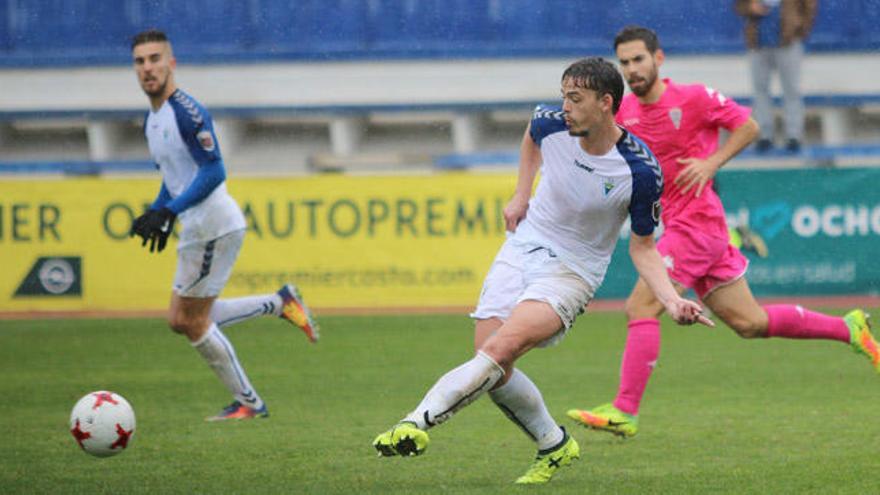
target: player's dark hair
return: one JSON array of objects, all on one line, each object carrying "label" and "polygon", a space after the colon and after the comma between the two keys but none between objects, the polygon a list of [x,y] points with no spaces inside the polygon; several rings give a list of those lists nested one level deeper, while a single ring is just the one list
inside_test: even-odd
[{"label": "player's dark hair", "polygon": [[605,94],[610,94],[612,98],[612,113],[617,114],[624,92],[624,83],[620,73],[612,63],[600,57],[590,57],[573,62],[564,72],[562,76],[562,81],[570,78],[576,86],[595,91],[601,97]]},{"label": "player's dark hair", "polygon": [[656,52],[660,47],[659,39],[654,31],[645,27],[637,25],[629,25],[620,30],[616,36],[614,42],[615,51],[619,45],[625,43],[633,41],[643,41],[648,51],[652,54]]},{"label": "player's dark hair", "polygon": [[132,50],[139,45],[152,42],[169,42],[167,35],[163,31],[156,29],[149,29],[136,34],[132,37],[131,46]]}]

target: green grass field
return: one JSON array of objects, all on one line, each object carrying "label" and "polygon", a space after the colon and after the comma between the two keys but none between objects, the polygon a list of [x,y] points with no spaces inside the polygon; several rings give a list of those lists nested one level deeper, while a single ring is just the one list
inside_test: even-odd
[{"label": "green grass field", "polygon": [[[516,487],[511,482],[529,466],[534,454],[533,444],[484,397],[432,432],[430,449],[420,458],[377,458],[370,441],[414,406],[438,376],[471,356],[472,323],[464,316],[323,317],[321,342],[314,346],[281,321],[255,320],[226,330],[251,378],[273,414],[268,420],[208,424],[202,420],[230,401],[218,380],[182,337],[171,334],[160,320],[110,320],[0,321],[0,493],[287,493],[344,494],[387,493],[747,493],[876,493],[877,439],[880,434],[880,379],[865,360],[840,343],[772,340],[741,341],[725,328],[677,327],[666,320],[661,361],[642,406],[640,435],[629,441],[576,427],[563,415],[567,408],[592,406],[613,398],[626,328],[621,313],[586,314],[559,347],[530,352],[519,364],[541,388],[551,412],[581,443],[581,460],[559,474],[548,486]],[[115,458],[96,459],[81,452],[67,430],[69,411],[81,394],[105,388],[124,395],[136,409],[138,430],[128,450]]]}]

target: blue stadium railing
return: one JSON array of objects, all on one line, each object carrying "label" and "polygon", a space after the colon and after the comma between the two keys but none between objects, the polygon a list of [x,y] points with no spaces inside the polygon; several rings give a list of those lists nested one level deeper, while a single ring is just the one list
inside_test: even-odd
[{"label": "blue stadium railing", "polygon": [[[0,0],[0,67],[31,67],[129,63],[128,39],[133,33],[152,26],[166,30],[174,40],[178,58],[188,62],[207,63],[243,61],[473,57],[567,56],[610,52],[609,42],[623,24],[640,23],[656,28],[667,50],[676,53],[733,53],[743,51],[742,20],[733,11],[733,0],[710,1],[700,0],[347,0],[189,0],[182,2],[163,0]],[[877,0],[819,1],[819,16],[807,46],[812,51],[867,51],[880,49],[880,7]]]},{"label": "blue stadium railing", "polygon": [[[41,175],[90,176],[106,174],[149,173],[157,173],[155,164],[147,160],[118,161],[52,161],[0,162],[0,177],[11,175]],[[836,159],[854,159],[875,162],[880,158],[880,145],[869,144],[831,145],[807,145],[795,153],[780,149],[759,153],[750,148],[738,155],[737,159],[761,160],[768,167],[780,161],[798,160],[809,166],[833,166]],[[512,170],[518,163],[518,150],[497,150],[484,152],[439,154],[432,157],[432,166],[439,170],[462,170],[487,166],[509,166]]]}]

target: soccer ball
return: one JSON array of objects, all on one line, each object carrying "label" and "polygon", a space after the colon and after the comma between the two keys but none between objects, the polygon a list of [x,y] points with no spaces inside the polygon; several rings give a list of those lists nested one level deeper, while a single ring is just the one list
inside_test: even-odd
[{"label": "soccer ball", "polygon": [[98,457],[108,457],[118,454],[127,448],[134,434],[135,428],[135,414],[129,403],[122,397],[115,393],[107,391],[97,391],[88,394],[81,398],[73,408],[70,418],[70,430],[75,440],[85,452]]}]

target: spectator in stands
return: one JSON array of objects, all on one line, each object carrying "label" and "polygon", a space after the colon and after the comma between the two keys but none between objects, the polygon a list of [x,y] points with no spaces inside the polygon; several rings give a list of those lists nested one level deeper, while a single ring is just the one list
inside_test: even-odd
[{"label": "spectator in stands", "polygon": [[770,91],[771,76],[773,71],[778,71],[783,93],[784,120],[786,136],[785,149],[790,152],[799,152],[803,141],[805,112],[800,86],[801,64],[804,52],[804,41],[812,29],[817,7],[817,0],[736,0],[735,11],[745,19],[745,37],[752,77],[754,115],[761,129],[761,135],[756,144],[757,151],[766,152],[773,148],[775,130]]},{"label": "spectator in stands", "polygon": [[[455,413],[487,392],[495,404],[536,443],[539,452],[530,469],[515,482],[522,484],[543,483],[579,456],[579,444],[552,419],[535,384],[515,365],[516,360],[534,347],[552,345],[563,337],[601,284],[624,220],[631,218],[630,257],[645,281],[677,322],[684,324],[699,322],[711,325],[695,302],[684,299],[673,289],[654,244],[653,232],[658,220],[662,175],[653,153],[638,139],[615,124],[614,117],[624,92],[624,82],[613,64],[599,57],[575,61],[562,75],[562,107],[537,106],[521,142],[521,159],[516,192],[504,211],[507,230],[512,231],[489,270],[477,308],[471,316],[476,319],[474,344],[477,351],[473,358],[442,376],[410,414],[374,440],[374,447],[384,456],[421,454],[430,442],[426,430],[449,419]],[[532,189],[540,167],[542,177],[533,198]]]},{"label": "spectator in stands", "polygon": [[[624,97],[616,122],[643,139],[656,154],[663,172],[664,186],[661,198],[664,231],[657,245],[669,274],[680,294],[692,288],[712,312],[743,338],[817,339],[844,343],[870,360],[873,369],[880,372],[880,350],[871,333],[866,313],[858,308],[841,317],[814,312],[793,304],[762,305],[755,299],[745,278],[748,262],[738,249],[731,245],[722,203],[712,187],[715,175],[721,166],[747,146],[759,132],[747,108],[701,84],[682,85],[658,76],[665,57],[653,30],[638,26],[629,26],[620,31],[613,44],[624,75],[632,92]],[[627,437],[637,434],[639,405],[659,356],[660,344],[660,316],[665,309],[643,279],[639,279],[626,303],[628,334],[622,362],[620,384],[615,400],[590,410],[571,409],[567,415],[584,425]],[[718,146],[719,128],[727,128],[732,133],[722,147]]]},{"label": "spectator in stands", "polygon": [[246,225],[241,209],[227,192],[224,167],[210,114],[197,100],[176,87],[174,76],[176,64],[171,45],[165,34],[155,29],[134,35],[131,47],[134,67],[140,86],[149,99],[151,109],[147,112],[144,130],[150,153],[163,178],[159,194],[146,213],[135,219],[131,229],[131,236],[139,235],[152,252],[160,252],[165,248],[176,218],[180,218],[183,228],[178,244],[177,269],[174,278],[168,318],[169,326],[176,332],[183,333],[232,394],[235,401],[209,420],[245,419],[269,416],[267,407],[250,383],[231,345],[219,328],[262,315],[274,315],[287,320],[303,330],[311,341],[315,341],[318,329],[296,288],[288,283],[276,293],[233,299],[216,300],[228,279],[243,241]]}]

